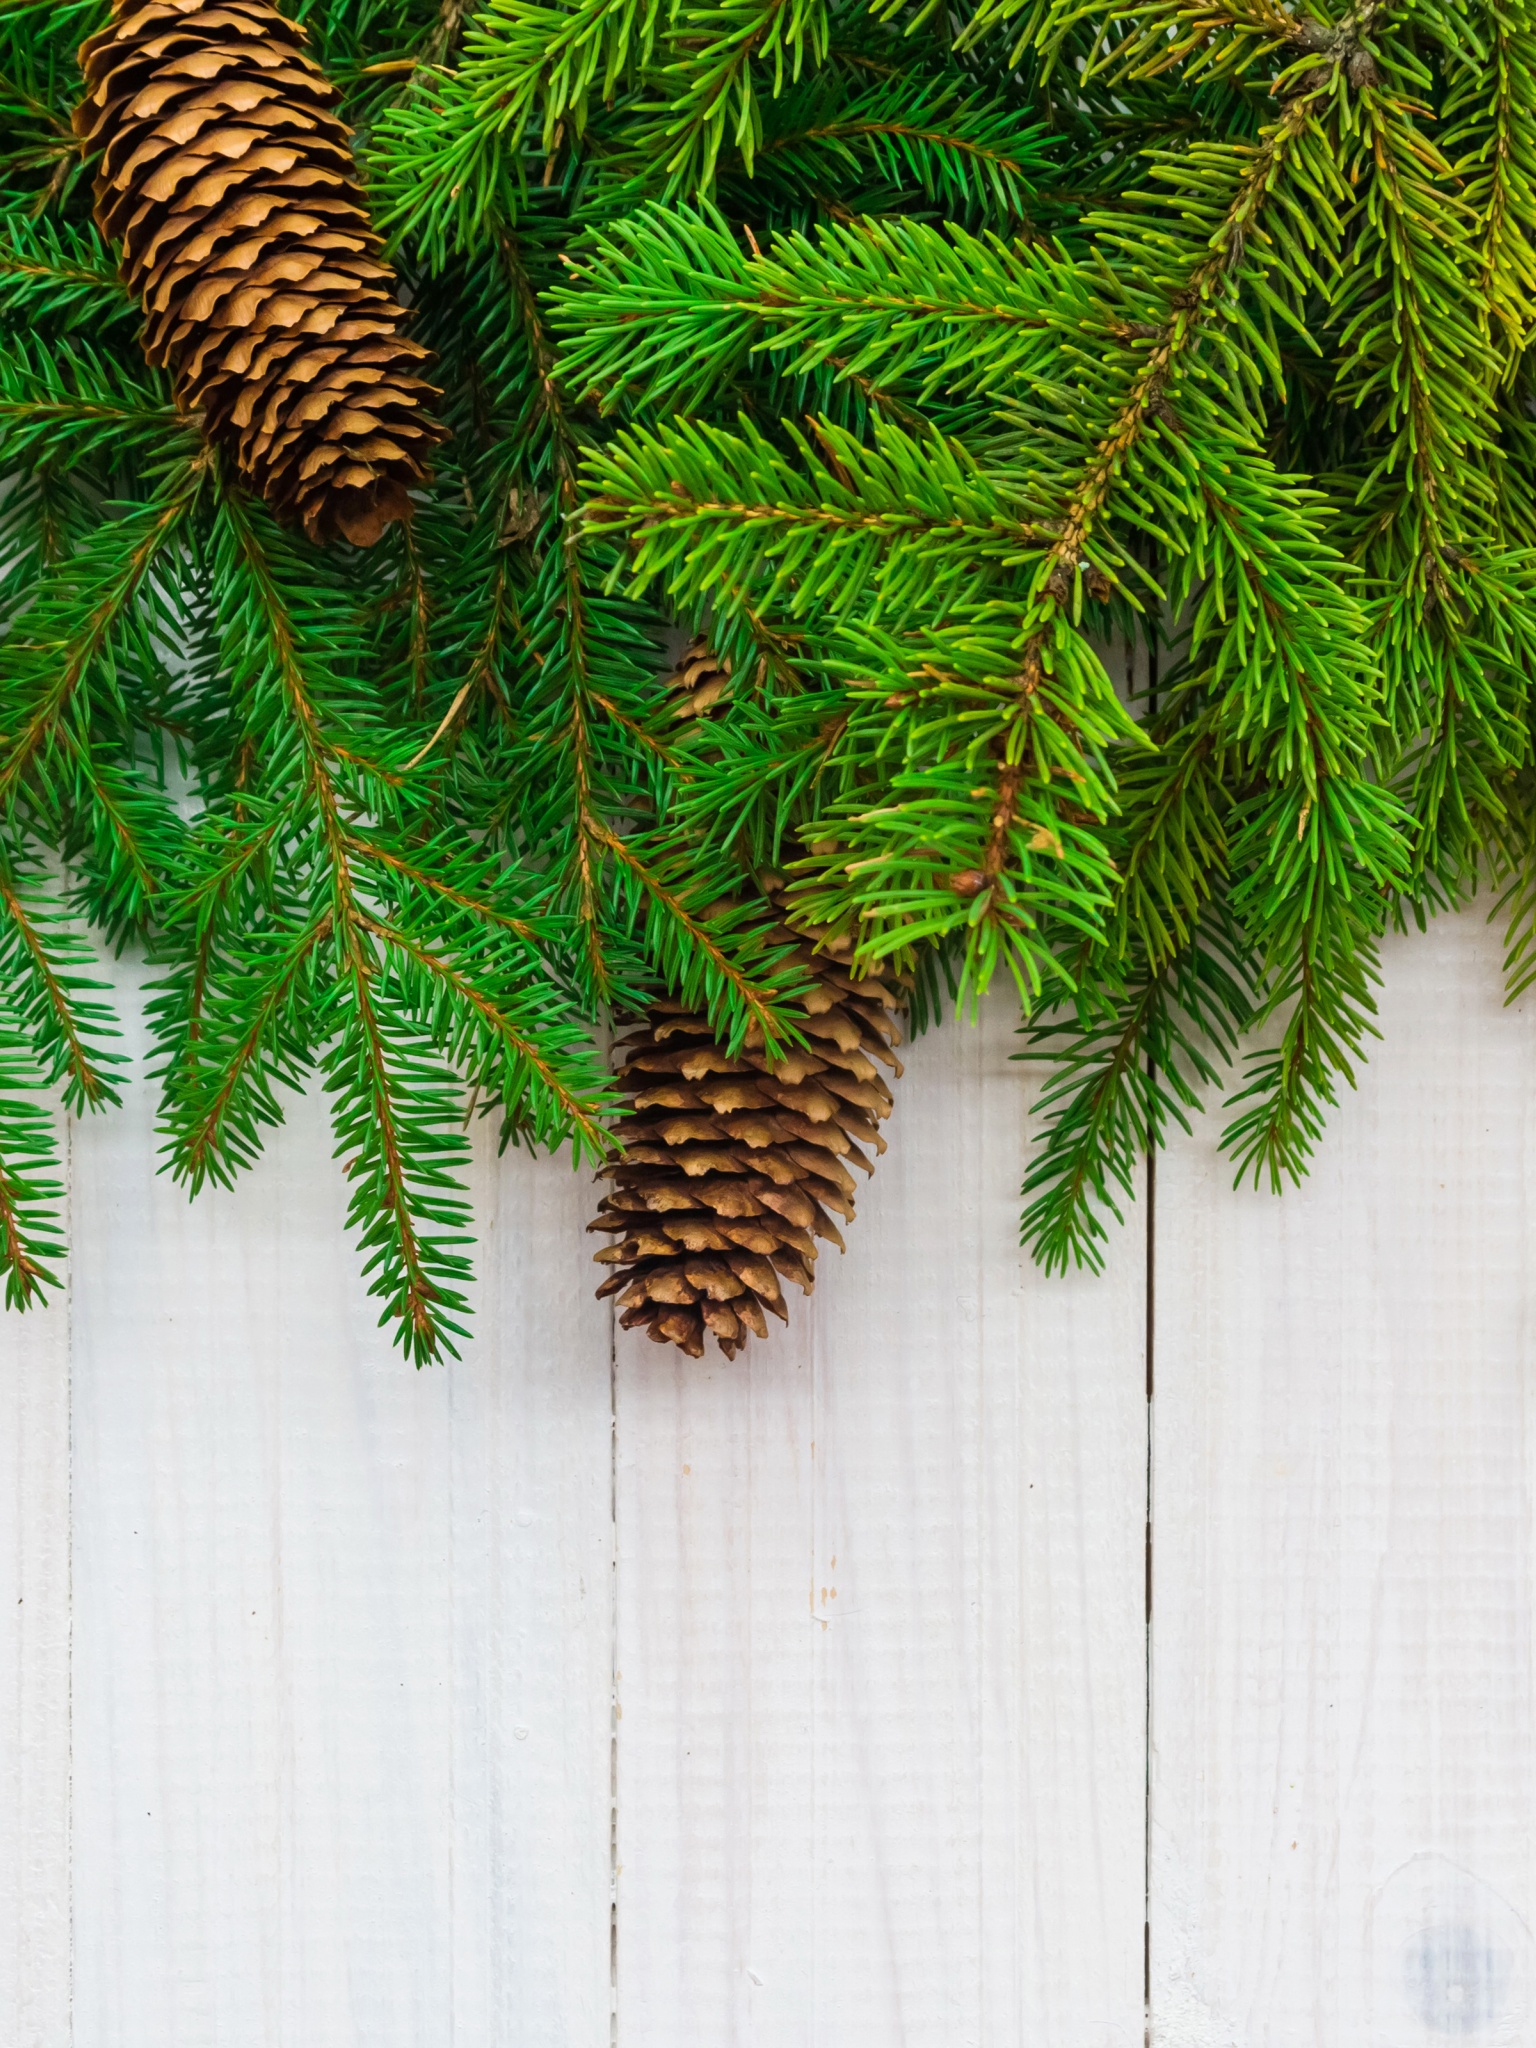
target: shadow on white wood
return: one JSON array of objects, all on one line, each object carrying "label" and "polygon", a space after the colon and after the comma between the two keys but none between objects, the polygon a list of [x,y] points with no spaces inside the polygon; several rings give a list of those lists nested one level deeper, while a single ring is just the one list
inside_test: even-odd
[{"label": "shadow on white wood", "polygon": [[1536,2038],[1531,1930],[1536,1919],[1536,1676],[1533,1672],[1533,1361],[1530,1305],[1536,1260],[1536,1074],[1530,1005],[1501,1008],[1500,944],[1476,911],[1386,947],[1381,1044],[1332,1121],[1310,1182],[1282,1198],[1232,1190],[1211,1129],[1164,1160],[1158,1183],[1153,1514],[1153,2040],[1164,2048],[1420,2048],[1454,2039],[1519,2048]]},{"label": "shadow on white wood", "polygon": [[1142,2039],[1144,1756],[1144,1235],[1139,1218],[1118,1239],[1104,1280],[1044,1281],[1016,1248],[1027,1082],[1010,1060],[1016,1009],[999,999],[978,1031],[957,1026],[916,1046],[844,1259],[824,1249],[816,1297],[738,1361],[693,1363],[627,1336],[619,1345],[619,2038],[623,2048],[1023,2048],[1130,2048]]},{"label": "shadow on white wood", "polygon": [[567,1168],[483,1151],[474,1190],[484,1231],[476,1338],[458,1364],[416,1372],[391,1349],[364,1297],[321,1102],[306,1097],[237,1190],[187,1199],[153,1171],[150,1090],[136,1085],[123,1112],[77,1130],[74,1149],[74,2042],[82,2048],[608,2048],[612,1543],[608,1319],[592,1297],[579,1232],[587,1194]]}]

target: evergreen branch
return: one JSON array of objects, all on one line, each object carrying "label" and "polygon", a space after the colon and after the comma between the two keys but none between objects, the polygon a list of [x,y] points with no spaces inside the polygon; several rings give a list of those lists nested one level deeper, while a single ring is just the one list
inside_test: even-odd
[{"label": "evergreen branch", "polygon": [[1074,488],[1066,524],[1053,549],[1042,584],[1050,594],[1053,579],[1077,574],[1087,540],[1141,437],[1162,415],[1174,383],[1207,324],[1231,305],[1233,277],[1239,271],[1265,208],[1274,195],[1289,154],[1309,123],[1310,109],[1304,100],[1293,100],[1239,167],[1239,174],[1204,251],[1167,298],[1167,309],[1130,381],[1124,396],[1093,450]]},{"label": "evergreen branch", "polygon": [[442,875],[431,872],[427,867],[375,839],[350,831],[345,834],[346,844],[354,855],[385,870],[390,877],[424,891],[459,912],[512,933],[532,948],[544,937],[528,919],[507,913],[491,899],[489,892],[481,886],[473,890],[456,886]]},{"label": "evergreen branch", "polygon": [[372,922],[367,927],[383,946],[394,949],[465,1013],[467,1021],[454,1036],[460,1064],[467,1065],[484,1084],[493,1084],[508,1116],[531,1121],[537,1142],[548,1149],[570,1141],[577,1157],[603,1158],[612,1148],[612,1140],[594,1112],[594,1104],[611,1106],[607,1094],[590,1083],[584,1088],[572,1085],[570,1078],[544,1050],[537,1029],[521,1029],[508,1002],[494,1003],[453,962],[394,925]]},{"label": "evergreen branch", "polygon": [[[1458,187],[1452,165],[1424,134],[1411,100],[1372,86],[1359,96],[1362,131],[1352,249],[1335,304],[1342,342],[1336,389],[1341,400],[1361,411],[1365,442],[1348,517],[1351,550],[1376,592],[1374,636],[1380,648],[1395,767],[1410,783],[1419,825],[1413,886],[1458,894],[1473,883],[1478,819],[1498,817],[1500,780],[1526,758],[1525,673],[1502,618],[1513,565],[1500,549],[1496,392],[1504,371],[1479,277],[1489,280],[1487,229]],[[1483,218],[1500,203],[1497,190],[1484,192]]]},{"label": "evergreen branch", "polygon": [[1368,412],[1367,431],[1385,443],[1359,499],[1361,528],[1373,539],[1387,535],[1396,521],[1408,521],[1432,581],[1455,535],[1447,523],[1483,522],[1491,495],[1493,392],[1499,371],[1473,289],[1476,219],[1454,188],[1452,167],[1418,127],[1411,102],[1372,87],[1361,95],[1362,145],[1356,167],[1360,187],[1352,229],[1352,258],[1345,268],[1333,311],[1342,328],[1337,390],[1342,402]]},{"label": "evergreen branch", "polygon": [[811,199],[831,194],[870,174],[893,193],[919,193],[949,211],[1014,224],[1026,219],[1037,203],[1039,182],[1051,166],[1051,137],[1030,111],[999,97],[961,91],[950,81],[929,82],[904,72],[850,96],[837,72],[828,70],[779,102],[755,155],[756,172],[796,195]]},{"label": "evergreen branch", "polygon": [[[260,1127],[275,1127],[283,1120],[271,1083],[279,1079],[297,1088],[302,1075],[301,1052],[308,1036],[298,1022],[305,979],[315,972],[317,954],[333,936],[334,914],[326,909],[298,931],[272,933],[253,972],[250,962],[218,963],[212,927],[203,933],[193,965],[184,1065],[179,1073],[174,1063],[160,1070],[165,1086],[162,1126],[168,1134],[166,1147],[173,1176],[195,1194],[208,1182],[231,1186],[236,1172],[255,1161]],[[218,1015],[209,1015],[210,984],[219,964],[224,964],[229,987]]]},{"label": "evergreen branch", "polygon": [[549,295],[563,333],[562,370],[573,389],[601,393],[610,407],[622,398],[657,412],[694,407],[741,376],[757,352],[770,352],[783,377],[806,377],[832,365],[840,381],[872,376],[896,391],[909,384],[920,404],[941,391],[953,398],[1041,375],[1055,354],[1061,330],[1083,319],[1090,305],[1084,277],[1040,247],[1019,247],[903,219],[823,226],[814,240],[797,234],[776,240],[771,257],[742,255],[717,214],[680,208],[649,208],[594,239],[594,256],[570,266],[574,284]]},{"label": "evergreen branch", "polygon": [[58,1221],[64,1193],[58,1177],[59,1159],[47,1106],[34,1099],[41,1083],[23,1038],[8,1017],[0,1015],[0,1274],[4,1275],[6,1307],[19,1311],[36,1304],[60,1284],[57,1264],[65,1254]]},{"label": "evergreen branch", "polygon": [[1489,923],[1500,917],[1505,921],[1505,957],[1503,963],[1506,1005],[1519,999],[1536,980],[1536,834],[1533,830],[1532,778],[1528,770],[1518,780],[1498,833],[1490,843],[1490,864],[1496,885],[1504,885],[1489,915]]},{"label": "evergreen branch", "polygon": [[431,622],[432,600],[413,522],[407,519],[398,525],[402,558],[402,581],[398,590],[390,594],[383,607],[386,614],[399,608],[405,613],[407,633],[404,661],[407,701],[412,712],[419,712],[427,697],[431,682],[432,645]]},{"label": "evergreen branch", "polygon": [[828,53],[830,21],[826,0],[678,0],[668,38],[672,59],[663,70],[661,82],[665,97],[654,109],[670,195],[690,196],[711,191],[721,150],[729,142],[750,178],[764,130],[756,74],[769,70],[774,98],[806,68],[822,65]]},{"label": "evergreen branch", "polygon": [[56,751],[83,760],[83,742],[75,718],[79,699],[146,583],[185,525],[202,490],[208,457],[201,452],[170,470],[153,499],[98,528],[89,547],[65,560],[25,617],[24,633],[8,642],[5,698],[0,700],[0,811],[13,811],[25,789],[38,794],[37,777]]},{"label": "evergreen branch", "polygon": [[1287,1002],[1291,1003],[1279,1048],[1252,1053],[1248,1062],[1248,1085],[1230,1099],[1229,1107],[1253,1104],[1228,1125],[1221,1143],[1235,1156],[1235,1186],[1250,1174],[1256,1187],[1262,1179],[1277,1193],[1286,1178],[1298,1183],[1322,1133],[1325,1109],[1337,1106],[1336,1077],[1354,1086],[1353,1064],[1367,1035],[1377,1036],[1372,986],[1380,980],[1373,939],[1357,922],[1343,933],[1315,914],[1302,927],[1288,972],[1277,979],[1255,1022],[1262,1022]]},{"label": "evergreen branch", "polygon": [[[744,971],[738,948],[751,912],[716,901],[701,915],[689,906],[687,889],[641,858],[633,845],[611,836],[607,844],[629,887],[632,902],[643,908],[652,945],[663,960],[670,985],[685,1005],[706,1010],[731,1053],[748,1043],[775,1053],[804,1041],[782,1006],[803,996],[806,986],[795,971],[792,950],[764,951],[760,943],[752,947],[754,975]],[[729,933],[739,942],[735,950],[722,945],[720,933]]]},{"label": "evergreen branch", "polygon": [[468,1242],[460,1177],[467,1159],[455,1079],[431,1061],[415,1037],[383,1012],[375,999],[362,919],[353,918],[342,937],[346,971],[340,985],[344,1023],[326,1059],[326,1078],[333,1100],[333,1128],[344,1170],[354,1184],[347,1222],[358,1233],[372,1296],[382,1299],[379,1326],[392,1322],[404,1355],[419,1366],[458,1352],[455,1340],[463,1335],[468,1262],[457,1248]]},{"label": "evergreen branch", "polygon": [[[337,977],[328,1003],[340,1024],[325,1062],[339,1147],[356,1184],[348,1215],[366,1253],[372,1292],[385,1299],[381,1320],[395,1320],[398,1341],[419,1364],[435,1356],[461,1332],[463,1258],[455,1249],[464,1211],[453,1180],[433,1163],[436,1155],[457,1150],[447,1081],[422,1063],[409,1038],[381,1013],[374,993],[369,907],[359,894],[336,750],[326,738],[322,711],[300,657],[298,633],[260,535],[249,515],[232,499],[221,507],[235,561],[259,602],[266,661],[278,689],[281,715],[299,750],[296,826],[311,820],[326,906],[323,918]],[[243,1101],[249,1105],[244,1143],[249,1152],[257,1124],[270,1121],[270,1085],[254,1077],[257,1050],[270,1054],[271,1025],[312,948],[301,944],[288,972],[268,979],[269,999],[257,1009],[264,1028],[240,1047]],[[408,1075],[420,1080],[420,1098],[409,1104],[401,1097]],[[279,1049],[280,1071],[292,1067],[293,1042]],[[449,1236],[429,1235],[424,1225],[445,1226]],[[322,920],[310,925],[318,945]]]},{"label": "evergreen branch", "polygon": [[1133,934],[1153,974],[1160,972],[1189,946],[1204,907],[1229,872],[1227,766],[1220,743],[1217,710],[1208,707],[1170,733],[1158,730],[1159,747],[1155,755],[1137,754],[1120,769],[1117,779],[1123,813],[1112,836],[1120,882],[1114,948],[1124,957]]},{"label": "evergreen branch", "polygon": [[567,127],[578,136],[584,131],[594,96],[609,102],[623,85],[649,64],[661,25],[673,15],[656,0],[579,0],[569,8],[534,5],[530,0],[492,0],[489,12],[479,18],[467,34],[465,75],[504,148],[515,151],[537,108],[541,110],[541,143],[552,154]]},{"label": "evergreen branch", "polygon": [[746,422],[740,435],[678,423],[655,434],[624,433],[590,460],[583,523],[589,534],[625,534],[629,540],[628,588],[637,597],[662,580],[673,603],[688,611],[714,598],[724,612],[734,609],[724,591],[750,591],[757,610],[799,618],[819,611],[839,615],[864,596],[869,619],[890,617],[898,627],[915,608],[930,609],[971,597],[990,566],[1014,567],[1037,556],[1046,535],[1022,521],[976,463],[952,443],[933,433],[917,438],[892,425],[876,425],[871,448],[825,419],[809,423],[819,448],[787,422],[788,452],[782,453]]},{"label": "evergreen branch", "polygon": [[481,253],[518,219],[528,184],[515,138],[509,143],[499,120],[481,98],[471,71],[448,72],[423,64],[414,70],[409,93],[383,110],[370,135],[366,163],[377,222],[394,250],[411,243],[430,271],[442,272],[462,253]]},{"label": "evergreen branch", "polygon": [[1138,738],[1093,648],[1066,620],[1054,621],[1048,656],[1021,646],[1017,609],[1012,603],[989,602],[899,642],[877,633],[847,634],[846,669],[865,678],[849,691],[856,707],[839,741],[844,786],[801,833],[810,847],[790,896],[797,919],[854,941],[859,971],[890,958],[905,969],[924,943],[964,939],[959,994],[972,1003],[1004,966],[1031,1008],[1045,985],[1063,981],[1052,934],[1062,928],[1100,940],[1114,895],[1101,825],[1115,803],[1106,759],[1109,748]]},{"label": "evergreen branch", "polygon": [[1526,114],[1536,100],[1536,30],[1520,10],[1491,4],[1481,11],[1488,40],[1486,55],[1466,49],[1461,75],[1453,85],[1443,116],[1448,131],[1444,149],[1466,204],[1478,222],[1479,294],[1499,328],[1510,370],[1529,338],[1536,315],[1536,146]]},{"label": "evergreen branch", "polygon": [[1014,1057],[1048,1064],[1048,1078],[1035,1110],[1044,1125],[1025,1181],[1022,1238],[1048,1273],[1079,1265],[1102,1271],[1107,1234],[1104,1211],[1123,1222],[1122,1201],[1134,1200],[1137,1174],[1148,1150],[1165,1144],[1170,1120],[1190,1131],[1189,1113],[1200,1108],[1200,1088],[1215,1084],[1251,1022],[1256,968],[1234,927],[1217,912],[1208,913],[1198,934],[1156,968],[1139,957],[1132,962],[1120,989],[1082,1002],[1075,1013],[1028,1028],[1029,1051]]},{"label": "evergreen branch", "polygon": [[70,930],[65,909],[50,898],[39,875],[24,877],[0,864],[0,973],[5,979],[7,1015],[16,1017],[29,1036],[32,1057],[39,1063],[48,1086],[63,1084],[65,1107],[80,1113],[119,1102],[118,1084],[110,1069],[124,1064],[123,1055],[107,1050],[100,1041],[117,1035],[105,985],[84,972],[91,958],[77,934]]},{"label": "evergreen branch", "polygon": [[[987,793],[990,815],[968,941],[966,974],[980,990],[989,975],[998,881],[1022,828],[1032,822],[1036,833],[1043,828],[1038,817],[1031,821],[1019,806],[1029,733],[1039,728],[1032,714],[1048,650],[1060,651],[1064,612],[1080,613],[1084,581],[1106,586],[1106,567],[1094,562],[1089,551],[1096,525],[1106,515],[1113,491],[1126,488],[1144,438],[1172,417],[1173,393],[1204,324],[1230,296],[1233,278],[1265,203],[1276,186],[1286,152],[1307,124],[1306,108],[1293,103],[1238,169],[1231,193],[1202,251],[1168,296],[1162,320],[1151,327],[1145,352],[1131,358],[1127,385],[1111,400],[1106,422],[1067,488],[1064,522],[1034,569],[1030,602],[1021,617],[1019,671],[1023,684],[1019,711],[994,754],[994,776]],[[1088,804],[1091,813],[1104,817],[1108,797]],[[1031,974],[1027,993],[1036,994],[1041,983]]]},{"label": "evergreen branch", "polygon": [[131,317],[136,310],[108,250],[94,229],[8,212],[0,213],[0,321],[24,331],[44,323],[55,323],[67,330],[91,325],[99,331]]},{"label": "evergreen branch", "polygon": [[1084,80],[1117,84],[1150,81],[1176,71],[1185,88],[1244,79],[1278,56],[1283,67],[1271,89],[1287,84],[1287,74],[1317,68],[1320,58],[1349,73],[1351,83],[1364,82],[1362,63],[1370,63],[1370,28],[1378,11],[1376,0],[1366,0],[1335,23],[1304,6],[1294,10],[1275,0],[1122,0],[1104,9],[1092,9],[1078,0],[984,0],[961,36],[965,47],[1030,9],[1017,51],[1031,44],[1056,62],[1072,47],[1074,33],[1095,14],[1098,22],[1083,69]]},{"label": "evergreen branch", "polygon": [[544,671],[544,682],[561,690],[556,757],[569,776],[572,846],[566,870],[574,890],[588,974],[599,1001],[610,1001],[615,988],[602,937],[602,854],[609,837],[599,805],[591,653],[594,626],[577,528],[580,451],[567,412],[553,348],[534,289],[514,244],[506,237],[501,249],[535,374],[536,402],[547,437],[547,458],[554,492],[556,529],[546,558],[553,574],[544,585],[540,615],[531,635],[531,646]]}]

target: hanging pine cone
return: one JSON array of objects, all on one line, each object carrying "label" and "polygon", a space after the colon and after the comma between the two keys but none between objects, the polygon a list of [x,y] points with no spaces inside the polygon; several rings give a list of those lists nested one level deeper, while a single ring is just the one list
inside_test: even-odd
[{"label": "hanging pine cone", "polygon": [[124,278],[144,304],[146,357],[173,370],[179,403],[202,414],[205,430],[279,516],[323,543],[339,533],[365,547],[408,511],[407,490],[423,479],[431,448],[443,435],[424,409],[435,393],[411,372],[426,353],[399,332],[404,319],[356,184],[348,130],[331,110],[338,95],[303,49],[305,31],[262,0],[114,0],[112,21],[80,49],[87,92],[74,117],[78,135],[102,151],[95,187],[96,217],[104,236],[121,240]]},{"label": "hanging pine cone", "polygon": [[620,1130],[624,1154],[604,1171],[614,1184],[590,1229],[617,1234],[618,1241],[595,1256],[618,1269],[598,1290],[600,1297],[621,1293],[621,1322],[699,1358],[709,1331],[729,1358],[741,1348],[749,1331],[767,1336],[766,1311],[788,1321],[780,1276],[811,1292],[817,1237],[843,1247],[829,1210],[849,1221],[854,1215],[852,1166],[873,1171],[864,1147],[885,1150],[878,1126],[892,1108],[891,1092],[875,1061],[902,1072],[891,1048],[899,1042],[898,997],[882,981],[853,979],[837,961],[785,929],[814,985],[805,1003],[807,1048],[770,1060],[758,1034],[733,1056],[718,1042],[706,1018],[668,1000],[654,1005],[621,1046],[620,1084],[634,1099]]}]

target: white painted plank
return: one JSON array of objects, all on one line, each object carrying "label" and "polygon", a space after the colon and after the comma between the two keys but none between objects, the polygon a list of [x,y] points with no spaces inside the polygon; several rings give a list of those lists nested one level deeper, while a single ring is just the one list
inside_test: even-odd
[{"label": "white painted plank", "polygon": [[1529,1005],[1502,1010],[1497,938],[1474,912],[1387,947],[1382,1044],[1333,1123],[1311,1181],[1283,1197],[1231,1192],[1210,1131],[1163,1162],[1158,1189],[1153,1608],[1154,2040],[1169,2048],[1413,2048],[1450,2039],[1517,2045],[1532,2040],[1536,1739],[1532,1284],[1536,1190],[1536,1074]]},{"label": "white painted plank", "polygon": [[58,2048],[70,2038],[70,1397],[68,1268],[59,1294],[22,1316],[0,1312],[0,1550],[0,2038],[21,2048]]},{"label": "white painted plank", "polygon": [[126,1111],[77,1135],[75,1186],[75,2038],[80,2048],[439,2048],[605,2048],[609,2038],[610,1404],[606,1316],[590,1301],[579,1233],[584,1192],[558,1164],[484,1160],[476,1192],[489,1227],[479,1339],[461,1363],[416,1373],[374,1327],[343,1225],[344,1199],[320,1102],[301,1101],[260,1166],[233,1192],[186,1198],[152,1173],[149,1090],[138,1086]]},{"label": "white painted plank", "polygon": [[916,1046],[845,1260],[825,1251],[815,1302],[733,1364],[687,1361],[623,1337],[619,1357],[619,2037],[624,2047],[999,2048],[1008,2043],[1128,2048],[1142,2040],[1144,1605],[1144,1279],[1141,1218],[1117,1242],[1106,1279],[1044,1282],[1016,1247],[1026,1091],[1007,1001],[996,1002],[978,1032],[957,1025]]}]

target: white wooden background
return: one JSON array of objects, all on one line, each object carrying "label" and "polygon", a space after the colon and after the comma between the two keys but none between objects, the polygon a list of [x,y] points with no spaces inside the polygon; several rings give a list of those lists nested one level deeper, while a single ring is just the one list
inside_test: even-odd
[{"label": "white wooden background", "polygon": [[1500,1008],[1497,942],[1474,914],[1388,949],[1383,1044],[1300,1194],[1233,1194],[1210,1129],[1165,1157],[1103,1280],[1043,1281],[1014,1249],[1026,1099],[1006,1008],[917,1046],[872,1193],[809,1313],[731,1367],[620,1341],[591,1295],[588,1185],[557,1164],[483,1158],[476,1191],[485,1232],[477,1343],[460,1364],[416,1374],[385,1347],[362,1297],[321,1115],[305,1103],[244,1185],[191,1206],[152,1173],[148,1099],[72,1133],[70,1289],[50,1312],[0,1327],[0,2048],[1043,2048],[1257,2048],[1534,2043],[1536,1425],[1531,1325],[1536,1059],[1528,1014]]}]

